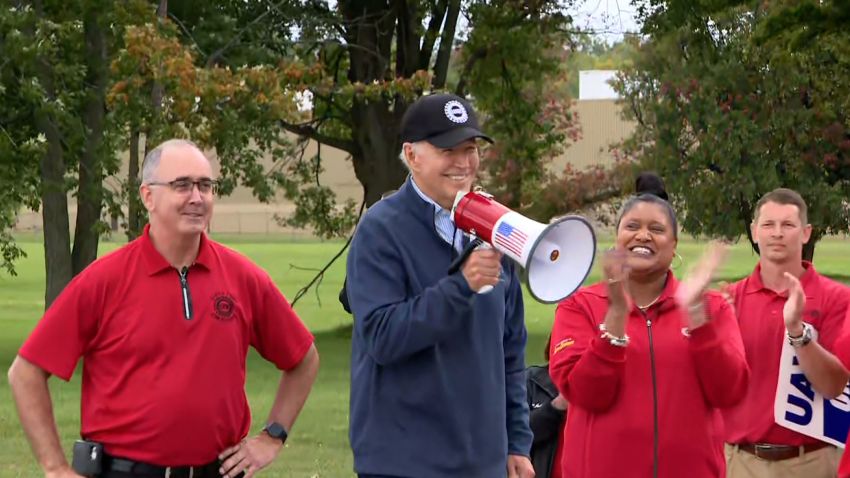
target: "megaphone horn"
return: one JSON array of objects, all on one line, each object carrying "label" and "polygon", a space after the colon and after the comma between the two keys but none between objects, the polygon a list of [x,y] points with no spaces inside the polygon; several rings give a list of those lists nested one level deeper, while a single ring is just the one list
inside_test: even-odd
[{"label": "megaphone horn", "polygon": [[491,195],[478,191],[458,192],[452,210],[452,219],[458,228],[479,238],[506,255],[526,269],[528,289],[535,299],[544,303],[556,303],[566,298],[578,289],[589,275],[596,254],[596,241],[593,229],[587,220],[579,216],[570,215],[561,217],[549,224],[543,224],[528,218],[495,201]]}]

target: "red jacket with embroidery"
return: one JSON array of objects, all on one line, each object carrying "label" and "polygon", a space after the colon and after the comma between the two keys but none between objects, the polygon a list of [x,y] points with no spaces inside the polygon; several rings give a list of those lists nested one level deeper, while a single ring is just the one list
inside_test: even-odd
[{"label": "red jacket with embroidery", "polygon": [[686,317],[672,297],[679,284],[670,272],[663,294],[645,313],[634,307],[627,318],[626,334],[631,338],[627,347],[617,347],[600,338],[599,324],[603,323],[608,307],[607,289],[604,282],[584,288],[558,305],[552,337],[550,373],[555,384],[570,403],[563,443],[563,478],[652,477],[657,454],[658,477],[663,478],[713,478],[725,476],[722,419],[718,409],[736,404],[746,392],[749,375],[742,342],[732,309],[719,294],[708,292],[706,302],[711,321],[686,336],[683,332]]}]

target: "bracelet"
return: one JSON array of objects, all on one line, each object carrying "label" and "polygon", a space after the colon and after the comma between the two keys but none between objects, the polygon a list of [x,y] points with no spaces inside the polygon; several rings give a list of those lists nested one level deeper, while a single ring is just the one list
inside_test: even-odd
[{"label": "bracelet", "polygon": [[628,345],[630,338],[626,333],[621,337],[616,336],[607,331],[607,328],[604,323],[599,324],[599,329],[602,333],[600,337],[601,338],[608,341],[611,345],[619,347],[625,347]]},{"label": "bracelet", "polygon": [[803,325],[803,333],[798,337],[793,337],[786,331],[786,335],[788,339],[789,343],[792,347],[797,348],[802,347],[810,343],[813,339],[813,331],[812,326],[804,322]]},{"label": "bracelet", "polygon": [[707,296],[703,296],[702,300],[688,306],[687,309],[688,314],[692,316],[700,313],[704,314],[705,318],[705,322],[709,322],[711,318],[709,313],[708,300]]},{"label": "bracelet", "polygon": [[[703,296],[702,300],[688,306],[687,309],[688,314],[691,316],[702,313],[704,316],[704,321],[700,326],[704,325],[710,321],[710,317],[708,313],[708,300],[706,296]],[[691,331],[689,327],[683,327],[681,330],[682,335],[687,338],[691,338]]]}]

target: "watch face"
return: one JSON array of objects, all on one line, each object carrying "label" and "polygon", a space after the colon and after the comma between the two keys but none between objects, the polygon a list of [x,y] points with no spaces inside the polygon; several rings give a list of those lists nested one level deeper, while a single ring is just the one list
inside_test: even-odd
[{"label": "watch face", "polygon": [[265,428],[266,433],[272,437],[280,439],[285,440],[287,436],[287,432],[285,430],[283,426],[277,423],[273,422],[273,423],[268,424]]}]

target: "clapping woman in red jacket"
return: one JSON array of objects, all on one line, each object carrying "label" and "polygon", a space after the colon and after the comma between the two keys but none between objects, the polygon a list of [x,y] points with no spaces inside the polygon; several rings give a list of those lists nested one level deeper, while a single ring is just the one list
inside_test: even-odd
[{"label": "clapping woman in red jacket", "polygon": [[725,474],[720,408],[734,404],[744,396],[749,374],[740,333],[732,310],[720,294],[706,289],[722,259],[723,247],[713,246],[687,280],[679,283],[670,269],[677,247],[677,220],[659,178],[645,175],[638,182],[638,195],[624,205],[617,224],[616,246],[604,259],[604,280],[579,291],[558,305],[552,337],[550,373],[555,384],[570,404],[563,443],[562,471],[564,478],[652,477],[657,478],[722,478]]}]

